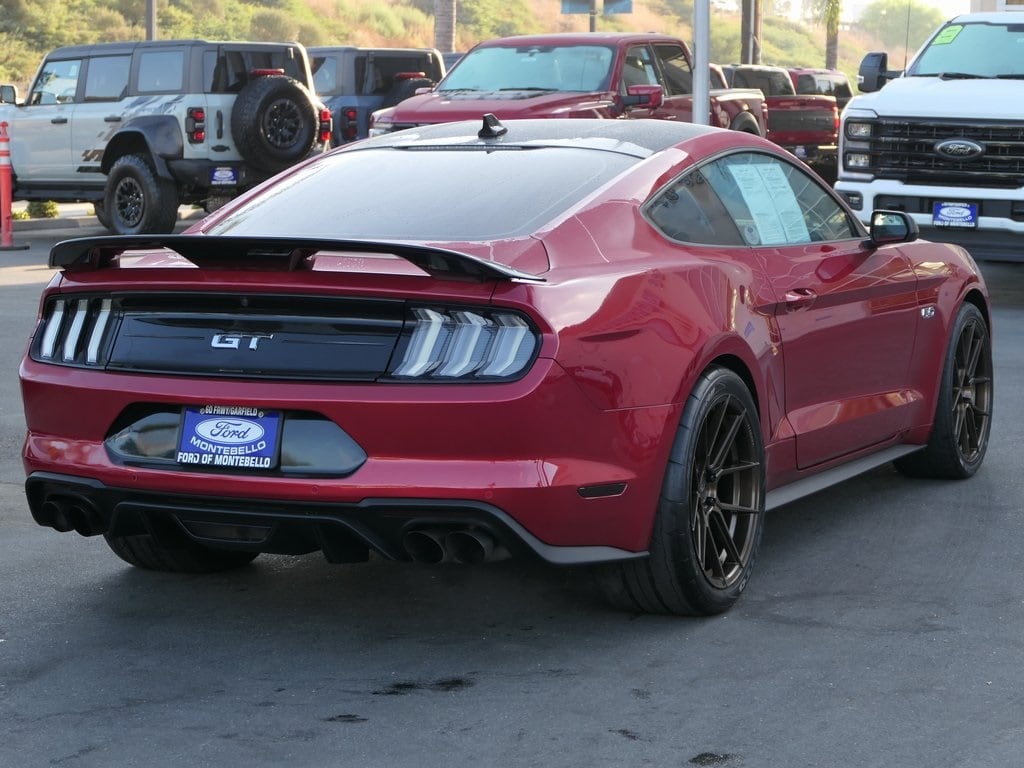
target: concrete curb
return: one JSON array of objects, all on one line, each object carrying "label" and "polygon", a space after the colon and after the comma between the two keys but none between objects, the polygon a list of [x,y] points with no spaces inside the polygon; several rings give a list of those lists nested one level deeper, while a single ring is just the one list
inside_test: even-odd
[{"label": "concrete curb", "polygon": [[41,231],[56,229],[78,228],[99,226],[98,220],[93,216],[78,216],[72,217],[37,218],[31,219],[12,219],[12,232]]}]

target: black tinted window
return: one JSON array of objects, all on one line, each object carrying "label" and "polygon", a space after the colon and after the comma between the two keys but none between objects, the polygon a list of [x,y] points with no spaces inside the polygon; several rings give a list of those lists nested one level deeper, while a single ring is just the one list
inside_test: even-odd
[{"label": "black tinted window", "polygon": [[426,240],[485,240],[530,234],[639,160],[616,153],[571,148],[418,150],[371,148],[331,154],[295,173],[283,183],[212,229],[211,234]]},{"label": "black tinted window", "polygon": [[738,152],[708,163],[684,175],[660,194],[647,208],[646,212],[653,224],[668,237],[678,241],[712,245],[774,246],[840,240],[856,236],[857,231],[847,213],[821,183],[795,166],[771,155],[748,152]]},{"label": "black tinted window", "polygon": [[123,96],[126,90],[129,76],[131,59],[130,55],[116,56],[96,57],[89,60],[85,88],[84,98],[85,102],[94,101],[117,100]]},{"label": "black tinted window", "polygon": [[143,93],[154,93],[178,91],[183,88],[184,64],[184,50],[170,50],[168,51],[144,51],[139,54],[138,92]]}]

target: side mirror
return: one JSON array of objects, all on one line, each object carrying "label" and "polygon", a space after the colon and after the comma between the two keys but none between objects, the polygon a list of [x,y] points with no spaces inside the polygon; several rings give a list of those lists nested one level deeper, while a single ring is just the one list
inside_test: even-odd
[{"label": "side mirror", "polygon": [[918,225],[905,211],[875,210],[871,216],[869,228],[869,244],[874,247],[887,244],[912,242],[918,239],[919,233]]},{"label": "side mirror", "polygon": [[18,88],[14,85],[6,84],[4,85],[0,85],[0,103],[9,104],[18,104]]},{"label": "side mirror", "polygon": [[858,87],[860,92],[865,93],[878,91],[890,80],[900,76],[903,71],[888,71],[887,66],[887,52],[872,52],[865,55],[860,65],[858,73]]},{"label": "side mirror", "polygon": [[664,97],[664,93],[661,85],[644,85],[632,85],[627,87],[627,95],[623,97],[623,105],[626,107],[641,106],[653,109],[660,107],[663,103]]}]

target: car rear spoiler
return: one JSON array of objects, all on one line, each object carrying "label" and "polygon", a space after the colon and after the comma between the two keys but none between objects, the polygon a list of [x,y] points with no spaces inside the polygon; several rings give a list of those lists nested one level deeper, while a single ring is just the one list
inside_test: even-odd
[{"label": "car rear spoiler", "polygon": [[57,243],[50,250],[49,267],[73,271],[102,269],[127,252],[169,249],[199,267],[229,266],[235,268],[243,264],[262,265],[274,269],[292,270],[303,269],[306,259],[321,251],[348,253],[385,253],[403,258],[433,277],[453,277],[483,280],[507,280],[544,282],[544,278],[498,263],[467,254],[436,247],[382,241],[193,235],[153,235],[149,236],[109,236],[78,238]]}]

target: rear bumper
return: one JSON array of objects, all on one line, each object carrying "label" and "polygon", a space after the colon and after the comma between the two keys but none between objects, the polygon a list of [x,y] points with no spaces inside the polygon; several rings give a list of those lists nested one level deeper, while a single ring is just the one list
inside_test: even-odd
[{"label": "rear bumper", "polygon": [[[402,539],[412,524],[486,529],[512,552],[529,552],[554,563],[609,561],[647,550],[664,472],[681,405],[663,405],[607,411],[596,408],[561,367],[540,359],[525,379],[500,385],[422,386],[221,380],[113,374],[39,364],[25,359],[21,371],[27,426],[23,455],[31,512],[41,524],[64,530],[77,530],[75,522],[60,519],[73,507],[81,507],[80,533],[121,533],[125,520],[145,523],[153,515],[178,522],[184,519],[274,528],[275,534],[233,542],[252,550],[282,553],[311,551],[326,532],[338,531],[389,557],[404,557]],[[173,459],[128,461],[112,452],[106,443],[122,416],[145,403],[163,403],[172,408],[213,403],[313,412],[343,429],[365,454],[365,459],[338,473],[298,474],[279,471],[178,465]]]},{"label": "rear bumper", "polygon": [[41,472],[31,474],[26,481],[26,493],[32,515],[38,524],[63,532],[74,530],[85,536],[105,534],[114,536],[151,535],[169,547],[182,536],[205,546],[294,555],[320,550],[331,563],[364,561],[370,549],[393,560],[423,559],[431,563],[449,559],[442,542],[435,560],[431,549],[425,557],[416,543],[422,537],[435,537],[439,542],[452,534],[480,537],[497,551],[519,557],[536,557],[553,564],[567,565],[632,559],[647,554],[604,546],[551,546],[536,538],[499,507],[484,502],[452,499],[403,498],[399,499],[371,498],[355,503],[272,501],[256,498],[225,498],[169,493],[158,493],[108,487],[100,482],[68,475]]}]

